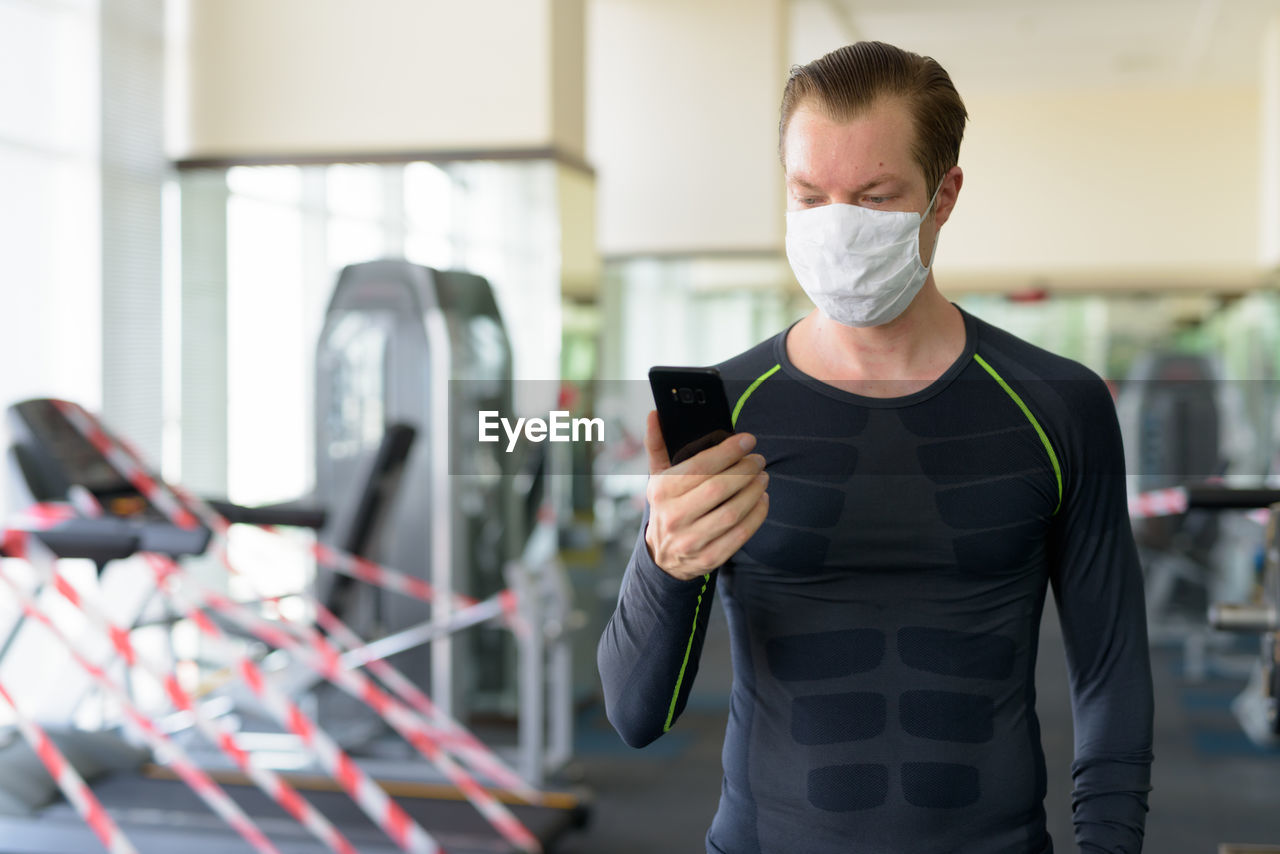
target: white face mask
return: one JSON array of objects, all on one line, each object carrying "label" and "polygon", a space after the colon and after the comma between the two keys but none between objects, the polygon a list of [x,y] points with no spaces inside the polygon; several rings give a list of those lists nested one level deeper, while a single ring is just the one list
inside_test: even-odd
[{"label": "white face mask", "polygon": [[823,314],[836,322],[853,327],[868,327],[891,322],[907,308],[926,280],[937,246],[936,237],[928,266],[920,264],[918,229],[932,208],[941,187],[940,183],[924,213],[874,210],[854,205],[833,203],[814,208],[787,211],[786,252],[792,268],[802,288]]}]

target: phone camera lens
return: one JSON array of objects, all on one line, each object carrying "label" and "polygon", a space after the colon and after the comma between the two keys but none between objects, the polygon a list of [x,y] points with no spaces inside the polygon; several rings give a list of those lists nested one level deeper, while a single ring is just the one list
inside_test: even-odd
[{"label": "phone camera lens", "polygon": [[693,391],[689,388],[682,388],[679,390],[680,400],[683,403],[691,403],[693,400]]}]

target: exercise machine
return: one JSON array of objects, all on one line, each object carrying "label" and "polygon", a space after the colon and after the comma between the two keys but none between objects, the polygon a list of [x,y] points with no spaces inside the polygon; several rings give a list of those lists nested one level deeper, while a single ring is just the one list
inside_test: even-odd
[{"label": "exercise machine", "polygon": [[[341,272],[327,310],[316,355],[316,504],[337,507],[381,438],[383,425],[393,421],[413,428],[418,438],[406,459],[396,501],[380,531],[368,541],[365,556],[418,575],[437,588],[483,598],[506,586],[503,567],[518,555],[527,537],[520,505],[531,497],[517,492],[520,458],[474,440],[478,410],[513,411],[512,350],[491,288],[484,278],[459,271],[441,271],[401,261],[386,260],[350,265]],[[461,719],[477,712],[516,714],[517,655],[508,635],[483,628],[464,637],[398,654],[393,662],[412,678],[430,686],[437,704]],[[354,628],[370,635],[394,632],[421,621],[419,607],[403,598],[364,588],[354,598],[345,584],[321,579],[316,595],[342,609]],[[347,529],[351,521],[340,511],[332,529]]]},{"label": "exercise machine", "polygon": [[[11,483],[23,487],[10,506],[61,507],[60,515],[36,520],[31,532],[55,558],[89,558],[102,590],[117,582],[135,597],[127,609],[111,613],[129,638],[160,629],[176,662],[172,639],[192,620],[137,567],[156,558],[185,560],[181,576],[222,579],[214,596],[231,588],[217,566],[228,554],[218,546],[231,524],[307,527],[319,532],[313,553],[341,570],[318,572],[315,588],[295,597],[316,614],[324,610],[360,635],[337,660],[343,666],[392,664],[409,685],[431,685],[430,700],[445,719],[493,707],[518,711],[518,742],[490,753],[494,762],[518,769],[521,787],[491,788],[489,802],[503,802],[543,846],[586,819],[589,804],[583,792],[545,792],[544,781],[568,760],[572,743],[568,587],[557,561],[554,518],[521,531],[535,498],[515,489],[518,462],[477,443],[451,441],[475,424],[449,421],[482,408],[511,411],[510,353],[491,292],[482,278],[395,262],[376,262],[344,269],[331,303],[317,357],[317,490],[307,501],[260,509],[199,500],[167,485],[137,465],[137,457],[78,406],[57,401],[30,401],[11,408]],[[263,792],[247,787],[245,770],[201,745],[191,721],[204,715],[235,729],[235,746],[303,791],[359,851],[404,849],[342,793],[298,731],[272,731],[267,702],[215,661],[182,661],[200,670],[199,714],[166,706],[164,695],[138,693],[164,731],[178,738],[282,850],[320,850],[322,846]],[[72,764],[97,777],[93,790],[142,850],[235,850],[238,843],[149,750],[121,736],[121,719],[80,676],[61,688],[68,721],[55,738]],[[373,715],[375,738],[345,737],[342,748],[375,747],[353,763],[450,851],[511,851],[514,834],[496,834],[458,794],[457,778],[403,754],[378,753],[394,715]],[[331,703],[314,674],[300,677],[305,650],[267,652],[257,620],[280,616],[281,603],[247,599],[214,618],[299,709],[315,715],[317,728],[340,730],[359,710]],[[14,839],[27,851],[84,851],[91,833],[46,792],[0,803],[0,852]],[[30,774],[33,758],[14,742],[0,756],[0,795]],[[27,620],[0,654],[0,678],[24,634],[40,634]],[[101,707],[97,731],[86,734],[71,723],[94,705]],[[129,691],[141,681],[116,660],[107,669]],[[451,636],[473,611],[478,629]],[[536,805],[520,805],[520,792],[535,794]],[[403,595],[426,588],[432,597]]]},{"label": "exercise machine", "polygon": [[[10,409],[11,433],[17,437],[12,457],[43,499],[65,486],[68,503],[32,505],[46,512],[31,531],[55,557],[92,559],[103,577],[117,567],[124,573],[132,555],[144,553],[169,559],[205,554],[224,523],[206,524],[198,502],[158,500],[170,491],[142,470],[124,471],[74,427],[73,419],[88,423],[87,431],[102,443],[115,442],[107,432],[74,404],[38,399]],[[72,764],[100,777],[93,789],[124,830],[143,850],[172,851],[180,844],[191,850],[235,850],[234,834],[218,833],[217,819],[203,812],[188,790],[117,733],[113,721],[94,734],[64,733],[59,740]],[[81,850],[90,830],[70,820],[68,807],[42,803],[47,798],[25,782],[32,768],[31,754],[12,746],[0,756],[0,791],[11,793],[7,805],[13,814],[0,819],[0,850],[66,852]],[[513,850],[485,831],[484,822],[465,802],[440,800],[442,786],[420,778],[392,777],[376,781],[381,788],[397,795],[405,813],[430,829],[440,845],[451,852]],[[359,851],[395,850],[334,788],[321,769],[297,762],[306,745],[280,746],[291,738],[286,731],[254,756],[265,768],[274,764],[332,820]],[[245,774],[193,749],[205,771],[217,778],[246,813],[253,816],[282,850],[318,850],[270,799],[246,785]],[[538,793],[539,806],[510,807],[543,845],[584,819],[585,803],[572,793]],[[213,693],[201,699],[202,713],[229,721],[261,717],[253,704],[222,709],[235,693]],[[510,575],[531,588],[515,595],[515,601],[539,602],[534,575],[511,568]],[[158,622],[144,604],[128,610],[130,626]],[[254,735],[236,724],[239,751],[254,752]],[[394,570],[367,564],[360,573],[371,582]],[[82,518],[66,508],[73,503],[94,508],[95,518]],[[183,734],[191,725],[171,721],[159,728],[170,734]],[[520,607],[513,613],[531,625],[536,618],[533,611]],[[167,597],[171,621],[181,612],[173,597]],[[125,664],[118,660],[96,665],[105,671]],[[41,626],[21,625],[13,634],[41,630]],[[362,648],[368,663],[385,657]],[[0,664],[16,649],[11,637]],[[360,761],[372,771],[381,768],[376,761]],[[9,554],[23,553],[5,538]],[[124,639],[110,635],[117,653]],[[4,849],[10,840],[20,841],[21,848]],[[199,831],[200,839],[190,843],[185,836]],[[271,682],[288,668],[264,676]],[[115,457],[124,456],[123,446],[115,445]],[[164,720],[152,704],[156,722]]]}]

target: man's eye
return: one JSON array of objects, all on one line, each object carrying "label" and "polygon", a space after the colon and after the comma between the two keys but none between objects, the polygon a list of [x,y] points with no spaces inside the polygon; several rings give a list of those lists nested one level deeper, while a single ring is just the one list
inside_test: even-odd
[{"label": "man's eye", "polygon": [[890,197],[886,196],[865,196],[864,201],[874,205],[878,205],[886,203]]}]

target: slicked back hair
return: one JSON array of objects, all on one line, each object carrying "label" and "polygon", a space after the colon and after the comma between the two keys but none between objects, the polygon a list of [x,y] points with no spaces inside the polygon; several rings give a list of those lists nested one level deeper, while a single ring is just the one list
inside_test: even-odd
[{"label": "slicked back hair", "polygon": [[785,134],[792,115],[801,104],[816,108],[833,121],[842,122],[854,119],[882,100],[900,98],[908,107],[916,132],[912,155],[922,169],[929,191],[933,191],[949,169],[956,165],[967,116],[967,111],[948,74],[937,61],[882,42],[862,41],[838,49],[804,65],[793,66],[783,94],[779,127],[779,155],[785,164]]}]

